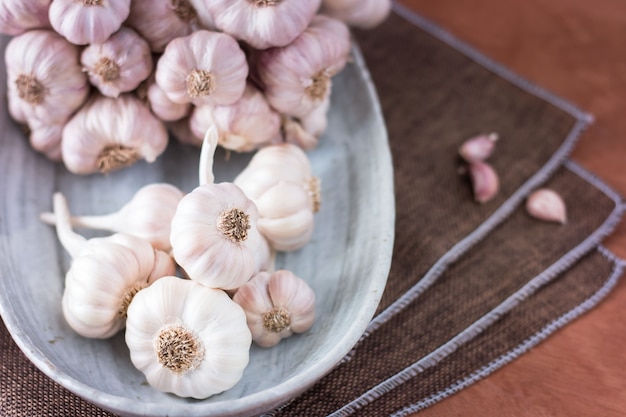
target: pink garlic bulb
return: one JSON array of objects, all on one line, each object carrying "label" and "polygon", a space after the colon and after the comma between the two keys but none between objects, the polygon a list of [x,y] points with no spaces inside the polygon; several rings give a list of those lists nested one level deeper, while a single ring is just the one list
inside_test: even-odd
[{"label": "pink garlic bulb", "polygon": [[148,82],[147,95],[147,99],[151,110],[160,120],[167,121],[176,121],[188,116],[193,106],[189,103],[176,103],[169,99],[167,95],[158,85],[154,79],[152,79]]},{"label": "pink garlic bulb", "polygon": [[190,127],[195,136],[199,138],[203,137],[211,125],[215,125],[218,131],[219,143],[224,148],[238,152],[248,152],[270,143],[275,142],[279,139],[280,129],[280,117],[268,104],[263,94],[249,82],[242,97],[236,103],[226,106],[199,106],[194,109],[190,121]]},{"label": "pink garlic bulb", "polygon": [[50,124],[42,123],[35,119],[31,119],[28,121],[29,137],[29,142],[33,149],[43,154],[49,159],[56,162],[62,161],[61,150],[62,132],[65,124]]},{"label": "pink garlic bulb", "polygon": [[167,130],[162,122],[156,118],[140,100],[128,92],[114,99],[96,94],[72,117],[63,130],[62,149],[63,161],[68,170],[76,174],[91,174],[99,171],[105,173],[129,166],[142,159],[152,163],[165,150],[168,140]]},{"label": "pink garlic bulb", "polygon": [[149,43],[150,47],[153,52],[163,52],[168,43],[175,38],[186,36],[192,33],[195,22],[197,19],[197,11],[189,0],[166,0],[136,1],[131,1],[130,14],[126,23],[139,32],[144,39]]},{"label": "pink garlic bulb", "polygon": [[51,30],[31,30],[15,37],[8,43],[5,53],[5,62],[7,71],[8,96],[10,113],[23,123],[27,119],[36,119],[42,123],[57,124],[64,123],[86,100],[89,89],[88,81],[79,64],[79,52],[77,47],[71,44]]},{"label": "pink garlic bulb", "polygon": [[197,147],[202,147],[202,138],[198,138],[191,130],[190,125],[190,118],[191,117],[187,116],[181,119],[171,122],[166,122],[166,126],[169,132],[173,135],[175,139],[181,143],[192,146]]},{"label": "pink garlic bulb", "polygon": [[48,11],[52,0],[0,0],[0,33],[11,35],[18,35],[28,30],[42,28],[50,28],[50,23],[48,17]]},{"label": "pink garlic bulb", "polygon": [[237,39],[244,41],[254,48],[261,49],[286,46],[302,33],[312,20],[320,5],[321,0],[204,0],[205,7],[213,17],[216,27],[220,30],[231,35]]},{"label": "pink garlic bulb", "polygon": [[331,83],[331,77],[338,73],[346,64],[350,49],[350,35],[348,27],[342,22],[325,16],[317,15],[307,29],[290,44],[281,48],[274,48],[259,52],[258,60],[258,73],[264,87],[264,91],[271,106],[281,113],[297,117],[304,117],[314,109],[323,104],[325,99],[330,95]]},{"label": "pink garlic bulb", "polygon": [[88,74],[90,82],[105,96],[118,97],[120,93],[132,91],[151,74],[153,67],[152,55],[148,43],[133,30],[129,28],[123,27],[103,43],[90,45],[84,49],[81,55],[81,63]]},{"label": "pink garlic bulb", "polygon": [[96,44],[105,42],[112,34],[118,30],[129,15],[131,0],[53,0],[49,10],[49,16],[52,27],[69,41],[77,45]]},{"label": "pink garlic bulb", "polygon": [[341,20],[351,26],[366,29],[370,29],[380,24],[386,19],[390,12],[392,4],[391,0],[322,0],[322,6],[321,11],[322,13]]},{"label": "pink garlic bulb", "polygon": [[157,64],[156,75],[156,82],[173,102],[180,103],[192,103],[198,105],[228,105],[234,103],[243,95],[246,84],[246,78],[248,74],[248,67],[245,55],[234,38],[226,34],[201,30],[188,36],[175,39],[169,43]]}]

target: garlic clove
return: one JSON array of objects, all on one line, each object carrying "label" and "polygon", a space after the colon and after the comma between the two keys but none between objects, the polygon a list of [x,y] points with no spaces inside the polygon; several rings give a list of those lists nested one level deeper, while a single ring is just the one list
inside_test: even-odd
[{"label": "garlic clove", "polygon": [[204,4],[218,29],[240,40],[244,41],[256,49],[263,49],[284,46],[292,42],[296,37],[302,33],[313,18],[320,5],[321,0],[281,1],[220,0],[205,0]]},{"label": "garlic clove", "polygon": [[484,162],[477,161],[469,164],[469,169],[470,177],[472,182],[475,200],[480,203],[485,203],[491,200],[496,195],[499,190],[499,180],[497,175],[492,166]]},{"label": "garlic clove", "polygon": [[54,0],[51,4],[49,10],[49,19],[54,30],[63,36],[70,42],[77,45],[98,44],[105,42],[110,36],[120,28],[123,22],[129,16],[131,0],[118,0],[114,1],[100,0]]},{"label": "garlic clove", "polygon": [[151,80],[147,89],[147,98],[151,111],[161,120],[170,122],[177,121],[184,118],[190,114],[192,107],[190,103],[176,103],[169,99],[167,95],[158,85],[155,80]]},{"label": "garlic clove", "polygon": [[527,212],[533,217],[542,220],[550,222],[555,222],[563,224],[567,223],[567,211],[565,203],[562,198],[558,193],[550,189],[544,188],[535,191],[527,198],[526,205]]},{"label": "garlic clove", "polygon": [[363,29],[371,29],[379,25],[386,19],[390,12],[392,4],[391,0],[323,0],[321,12],[325,14],[341,20],[351,26]]},{"label": "garlic clove", "polygon": [[88,75],[90,81],[104,96],[117,97],[122,93],[132,91],[151,74],[153,67],[152,55],[148,43],[133,30],[126,27],[122,27],[103,43],[88,45],[81,54],[81,63]]},{"label": "garlic clove", "polygon": [[469,163],[479,161],[483,161],[490,157],[495,148],[495,144],[499,137],[498,133],[491,133],[489,134],[483,134],[470,138],[463,143],[459,149],[459,153],[462,158]]},{"label": "garlic clove", "polygon": [[35,119],[28,120],[29,142],[33,149],[44,154],[49,159],[56,162],[62,161],[61,148],[62,131],[65,125],[61,124],[50,124],[42,123]]},{"label": "garlic clove", "polygon": [[233,302],[225,292],[205,287],[195,282],[171,276],[159,280],[149,287],[137,293],[129,307],[125,338],[133,365],[143,373],[151,386],[160,391],[173,393],[178,396],[203,399],[231,388],[241,379],[244,369],[248,366],[251,335],[246,323],[246,317],[240,306]]},{"label": "garlic clove", "polygon": [[5,0],[0,3],[0,33],[11,35],[18,35],[28,30],[34,29],[49,28],[50,24],[48,17],[48,11],[52,0]]},{"label": "garlic clove", "polygon": [[261,272],[240,288],[232,299],[241,306],[246,313],[247,323],[252,335],[252,341],[263,347],[270,347],[279,343],[281,339],[289,337],[294,333],[301,333],[310,329],[314,323],[315,317],[315,294],[306,282],[289,271],[285,270],[280,270],[273,273]]}]

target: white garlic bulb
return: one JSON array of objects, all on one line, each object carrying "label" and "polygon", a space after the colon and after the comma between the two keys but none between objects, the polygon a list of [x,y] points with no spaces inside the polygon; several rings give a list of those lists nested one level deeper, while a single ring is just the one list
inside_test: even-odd
[{"label": "white garlic bulb", "polygon": [[[167,121],[176,121],[184,118],[189,115],[192,109],[192,105],[189,103],[176,103],[169,99],[167,95],[158,85],[154,79],[153,79],[148,82],[147,93],[147,99],[151,110],[160,120]],[[197,141],[201,144],[201,138]]]},{"label": "white garlic bulb", "polygon": [[141,158],[151,163],[166,149],[168,138],[167,131],[163,123],[154,116],[140,100],[128,92],[114,99],[96,94],[72,117],[63,130],[62,149],[63,161],[68,170],[77,174],[91,174],[99,171],[105,173],[131,165]]},{"label": "white garlic bulb", "polygon": [[49,30],[31,30],[15,37],[8,43],[5,53],[5,62],[7,70],[8,98],[12,115],[18,115],[23,123],[26,118],[36,119],[42,123],[57,124],[64,123],[86,100],[89,89],[88,81],[79,63],[79,52],[77,47],[69,43],[59,35]]},{"label": "white garlic bulb", "polygon": [[164,252],[155,250],[150,244],[142,239],[124,234],[118,234],[104,238],[95,238],[88,240],[72,231],[70,224],[70,215],[66,199],[58,192],[54,196],[54,211],[56,218],[57,235],[63,245],[73,258],[71,266],[66,275],[62,304],[64,317],[73,330],[84,337],[97,338],[109,338],[125,326],[127,308],[136,293],[161,277],[174,274],[176,266],[171,257]]},{"label": "white garlic bulb", "polygon": [[205,6],[211,14],[218,29],[227,33],[240,40],[244,41],[256,49],[263,49],[284,46],[290,43],[308,26],[320,5],[320,0],[257,0],[253,1],[247,0],[204,0]]},{"label": "white garlic bulb", "polygon": [[195,10],[197,14],[198,26],[204,29],[212,30],[216,30],[216,28],[213,17],[206,5],[206,0],[187,0],[192,6]]},{"label": "white garlic bulb", "polygon": [[97,44],[105,42],[112,34],[118,30],[129,15],[131,0],[54,0],[49,9],[49,18],[53,29],[75,45]]},{"label": "white garlic bulb", "polygon": [[[70,220],[72,226],[126,233],[143,239],[149,242],[155,248],[168,253],[172,248],[169,241],[170,233],[170,223],[179,202],[184,194],[175,186],[165,183],[154,183],[142,187],[133,195],[132,199],[116,212],[104,215],[94,216],[72,216]],[[40,219],[49,224],[54,224],[56,218],[53,213],[42,213]]]},{"label": "white garlic bulb", "polygon": [[315,293],[306,282],[289,271],[285,270],[280,270],[273,273],[261,272],[240,288],[234,295],[233,300],[242,307],[246,314],[247,323],[252,335],[252,340],[259,345],[265,347],[270,347],[279,343],[281,339],[289,337],[294,333],[301,333],[310,329],[314,323],[315,317]]},{"label": "white garlic bulb", "polygon": [[322,5],[321,12],[325,14],[341,20],[352,26],[364,29],[371,29],[380,24],[386,19],[390,12],[392,4],[391,0],[322,0]]},{"label": "white garlic bulb", "polygon": [[283,144],[264,147],[255,154],[245,169],[233,180],[258,207],[259,215],[258,226],[261,233],[275,250],[290,251],[302,248],[311,238],[314,226],[314,213],[319,210],[321,202],[320,181],[311,174],[310,163],[305,153],[297,146],[290,144]]},{"label": "white garlic bulb", "polygon": [[239,381],[249,361],[249,351],[251,343],[251,335],[246,323],[246,317],[240,306],[231,300],[225,292],[203,286],[193,281],[185,280],[173,276],[163,278],[136,294],[129,307],[125,336],[133,365],[143,373],[151,386],[160,391],[173,393],[178,396],[203,399],[231,388]]},{"label": "white garlic bulb", "polygon": [[171,40],[157,64],[156,75],[156,82],[172,101],[179,103],[187,103],[191,102],[197,105],[207,104],[212,105],[227,105],[236,102],[243,94],[248,73],[248,67],[245,55],[235,40],[231,36],[221,33],[199,30],[188,36]]},{"label": "white garlic bulb", "polygon": [[258,73],[264,87],[264,91],[271,106],[281,113],[297,117],[302,117],[308,114],[315,108],[321,105],[330,94],[331,77],[337,74],[346,64],[350,49],[350,35],[348,27],[341,21],[317,14],[308,28],[290,44],[281,48],[274,48],[259,52],[258,58]]},{"label": "white garlic bulb", "polygon": [[90,81],[103,95],[111,97],[118,97],[120,93],[132,91],[151,74],[153,67],[152,55],[148,43],[130,28],[123,27],[103,43],[88,45],[81,54],[81,64],[88,75]]},{"label": "white garlic bulb", "polygon": [[0,0],[0,33],[11,35],[17,35],[31,29],[46,28],[50,27],[48,16],[48,11],[52,0]]},{"label": "white garlic bulb", "polygon": [[280,116],[269,105],[262,92],[248,82],[242,97],[236,103],[226,106],[197,106],[192,113],[190,120],[190,127],[195,136],[201,138],[211,126],[215,125],[218,131],[220,145],[224,148],[238,152],[248,152],[270,143],[278,141],[280,136]]},{"label": "white garlic bulb", "polygon": [[176,38],[186,36],[192,33],[197,16],[196,10],[189,0],[153,0],[151,1],[131,1],[130,13],[126,24],[136,29],[149,44],[153,52],[162,52],[170,41]]}]

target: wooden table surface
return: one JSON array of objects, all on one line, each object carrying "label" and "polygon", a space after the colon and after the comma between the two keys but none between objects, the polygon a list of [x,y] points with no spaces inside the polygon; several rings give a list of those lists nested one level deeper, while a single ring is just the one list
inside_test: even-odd
[{"label": "wooden table surface", "polygon": [[[626,196],[626,2],[622,0],[474,0],[398,0],[403,4],[435,22],[475,48],[533,82],[566,99],[595,116],[595,122],[581,137],[571,157]],[[600,305],[509,365],[467,389],[420,413],[419,417],[467,416],[496,417],[598,416],[609,417],[626,416],[626,276],[615,290]],[[626,221],[622,221],[615,232],[603,243],[618,256],[626,259]]]}]

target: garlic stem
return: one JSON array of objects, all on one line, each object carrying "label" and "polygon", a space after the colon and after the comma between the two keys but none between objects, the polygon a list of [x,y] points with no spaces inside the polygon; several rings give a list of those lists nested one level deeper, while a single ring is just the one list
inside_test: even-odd
[{"label": "garlic stem", "polygon": [[[119,221],[119,212],[104,215],[84,216],[70,216],[70,223],[72,227],[81,227],[100,230],[112,230]],[[40,213],[40,220],[49,225],[56,225],[56,217],[54,213],[48,212]]]},{"label": "garlic stem", "polygon": [[72,258],[76,258],[84,247],[87,241],[84,237],[74,232],[71,226],[69,207],[66,198],[60,193],[58,192],[53,195],[53,209],[56,220],[56,230],[59,240],[64,248],[65,248]]},{"label": "garlic stem", "polygon": [[202,185],[214,183],[213,165],[213,161],[218,142],[218,132],[214,124],[206,130],[201,149],[199,165],[199,184]]}]

